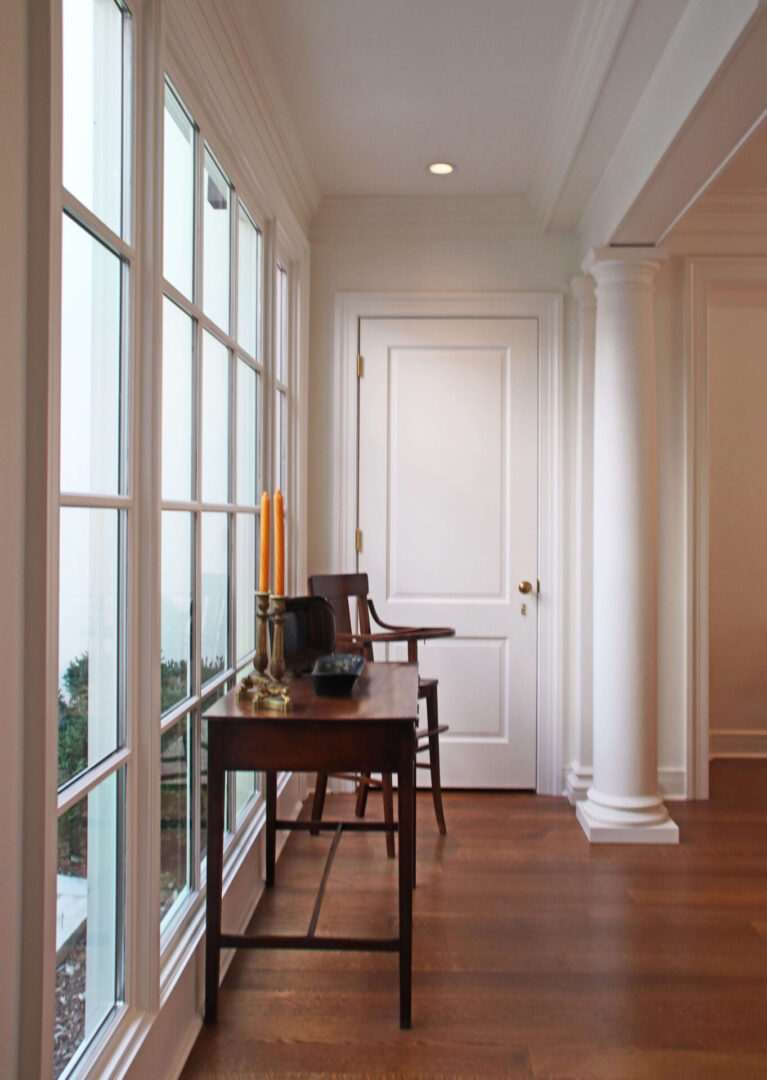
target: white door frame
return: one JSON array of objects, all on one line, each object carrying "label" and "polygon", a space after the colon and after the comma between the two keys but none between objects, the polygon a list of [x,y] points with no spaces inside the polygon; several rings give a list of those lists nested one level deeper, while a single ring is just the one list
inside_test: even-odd
[{"label": "white door frame", "polygon": [[708,351],[708,311],[711,289],[722,286],[752,284],[767,285],[767,258],[760,256],[711,256],[685,259],[687,397],[686,468],[687,504],[686,552],[687,572],[686,579],[687,737],[686,762],[688,799],[706,799],[709,794],[709,651],[708,606],[709,565],[708,542],[709,500]]},{"label": "white door frame", "polygon": [[563,297],[560,293],[531,292],[503,293],[336,293],[334,355],[338,425],[336,469],[338,488],[336,551],[338,570],[354,567],[357,494],[357,359],[359,344],[359,319],[366,317],[460,317],[537,318],[539,328],[539,576],[541,584],[538,630],[537,793],[562,795],[563,756],[562,657],[564,609],[562,593],[563,529],[561,414]]}]

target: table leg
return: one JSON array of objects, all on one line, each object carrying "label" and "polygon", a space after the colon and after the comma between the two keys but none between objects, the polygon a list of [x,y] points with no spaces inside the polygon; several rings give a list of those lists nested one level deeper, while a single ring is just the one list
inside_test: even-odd
[{"label": "table leg", "polygon": [[275,825],[277,804],[277,772],[269,769],[266,773],[266,815],[265,838],[265,883],[268,888],[274,886],[276,853],[276,829]]},{"label": "table leg", "polygon": [[225,784],[217,740],[211,729],[208,748],[208,810],[207,859],[205,1005],[205,1022],[212,1023],[216,1022],[219,978],[222,892],[223,841],[224,837],[224,796]]},{"label": "table leg", "polygon": [[415,808],[414,771],[410,755],[407,762],[398,770],[399,876],[400,999],[400,1029],[409,1029],[411,1025],[412,951],[412,900],[414,868],[414,812]]}]

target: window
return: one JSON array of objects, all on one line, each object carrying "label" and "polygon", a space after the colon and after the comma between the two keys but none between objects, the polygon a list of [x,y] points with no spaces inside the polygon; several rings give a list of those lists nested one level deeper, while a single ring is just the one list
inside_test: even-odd
[{"label": "window", "polygon": [[127,747],[129,652],[129,574],[134,495],[130,464],[133,424],[131,412],[132,349],[129,314],[132,305],[134,254],[129,216],[132,186],[132,154],[129,110],[132,80],[132,19],[126,7],[114,0],[64,0],[62,11],[63,106],[62,121],[61,322],[58,662],[58,781],[56,974],[54,1076],[69,1070],[123,1000],[125,956],[125,831],[127,774],[134,766]]},{"label": "window", "polygon": [[[165,85],[164,184],[164,275],[162,380],[161,665],[161,909],[165,938],[203,881],[207,818],[207,726],[201,716],[251,662],[255,648],[255,573],[259,527],[262,442],[261,433],[262,239],[258,227],[173,87]],[[247,772],[229,777],[227,819],[233,828],[259,790],[255,775]]]},{"label": "window", "polygon": [[[131,1009],[147,1012],[156,1004],[158,971],[171,987],[182,969],[187,978],[190,943],[202,914],[207,844],[207,709],[253,667],[256,634],[255,599],[262,489],[286,484],[289,302],[287,270],[281,295],[265,285],[264,263],[276,272],[272,239],[279,229],[241,189],[217,149],[217,132],[202,129],[169,81],[156,101],[157,54],[136,63],[136,49],[154,30],[133,0],[62,0],[61,173],[53,196],[60,200],[60,290],[55,312],[60,348],[50,384],[58,395],[58,438],[51,439],[51,462],[60,482],[51,496],[59,586],[48,634],[55,643],[58,679],[49,722],[57,727],[57,811],[46,818],[44,843],[56,848],[56,988],[41,1024],[56,1027],[46,1051],[56,1079],[94,1075],[123,1039],[140,1040]],[[238,868],[260,820],[260,775],[248,771],[228,776],[226,816],[230,856]],[[145,246],[159,188],[162,184],[162,257],[153,261],[154,243]],[[157,152],[151,124],[135,121],[154,107],[164,122]],[[273,342],[281,342],[264,358],[264,337]],[[53,855],[46,870],[53,888]]]}]

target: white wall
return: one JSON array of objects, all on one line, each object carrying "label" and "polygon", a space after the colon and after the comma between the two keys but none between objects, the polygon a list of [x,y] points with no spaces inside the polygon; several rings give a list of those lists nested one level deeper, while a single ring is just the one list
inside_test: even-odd
[{"label": "white wall", "polygon": [[764,559],[767,548],[767,429],[764,422],[767,404],[767,288],[735,285],[713,291],[708,313],[709,482],[709,728],[712,752],[767,752],[767,576]]},{"label": "white wall", "polygon": [[0,189],[3,193],[4,210],[0,217],[0,304],[2,393],[0,399],[0,598],[0,699],[2,706],[3,781],[0,785],[0,865],[4,868],[0,899],[0,1076],[12,1078],[17,1071],[21,921],[21,826],[23,693],[22,688],[24,465],[25,351],[26,329],[26,98],[26,5],[24,0],[6,0],[3,9],[3,31],[0,35],[0,129],[3,133],[3,152],[0,156]]},{"label": "white wall", "polygon": [[683,260],[671,257],[657,273],[655,297],[659,464],[658,742],[659,775],[662,789],[666,795],[684,796],[686,792],[686,614],[686,526],[685,362],[683,338]]},{"label": "white wall", "polygon": [[[532,221],[523,199],[394,199],[328,199],[323,203],[312,229],[312,260],[309,445],[310,468],[308,562],[310,573],[337,569],[335,539],[337,495],[335,477],[336,387],[334,381],[334,295],[341,291],[490,291],[543,290],[567,292],[571,276],[578,272],[573,239],[544,235]],[[566,380],[570,380],[572,365],[565,361]]]}]

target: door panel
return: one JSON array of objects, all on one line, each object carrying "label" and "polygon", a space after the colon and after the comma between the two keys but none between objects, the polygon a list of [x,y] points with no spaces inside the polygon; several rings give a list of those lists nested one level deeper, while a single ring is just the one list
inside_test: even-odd
[{"label": "door panel", "polygon": [[537,578],[537,416],[538,328],[536,319],[361,319],[360,343],[366,366],[360,383],[359,524],[364,538],[358,566],[369,574],[372,596],[383,619],[398,623],[455,626],[457,638],[429,643],[420,650],[422,673],[440,678],[440,719],[452,729],[441,738],[444,785],[474,787],[535,787],[536,766],[537,593],[521,596],[517,582]]}]

